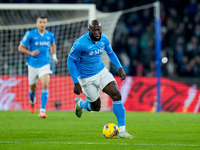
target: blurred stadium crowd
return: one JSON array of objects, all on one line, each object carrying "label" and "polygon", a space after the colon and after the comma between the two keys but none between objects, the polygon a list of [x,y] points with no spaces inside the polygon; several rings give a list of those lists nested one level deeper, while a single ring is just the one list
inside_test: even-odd
[{"label": "blurred stadium crowd", "polygon": [[[167,57],[167,63],[162,63],[162,76],[169,77],[200,77],[200,2],[197,0],[161,0],[161,24],[162,22],[161,34],[162,46],[161,57]],[[154,22],[153,9],[146,9],[138,12],[122,15],[116,27],[112,45],[122,64],[127,75],[136,76],[156,76],[155,61],[155,35]],[[122,0],[0,0],[3,3],[95,3],[98,10],[105,12],[112,12],[126,9],[154,2],[154,0],[142,0],[138,1]],[[117,75],[117,69],[111,64],[111,72],[115,75]]]},{"label": "blurred stadium crowd", "polygon": [[[161,4],[161,19],[162,27],[161,31],[162,37],[162,48],[161,57],[168,57],[168,63],[162,63],[162,76],[169,77],[179,76],[186,77],[191,77],[200,76],[200,3],[195,0],[185,1],[178,0],[174,1],[163,1]],[[125,68],[127,74],[134,76],[156,76],[155,61],[155,36],[153,13],[151,9],[146,9],[146,10],[126,16],[121,18],[117,26],[117,31],[114,37],[113,46]]]}]

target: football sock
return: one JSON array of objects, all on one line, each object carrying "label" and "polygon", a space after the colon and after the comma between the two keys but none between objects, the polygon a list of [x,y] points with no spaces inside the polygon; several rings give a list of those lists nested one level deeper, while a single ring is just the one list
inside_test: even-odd
[{"label": "football sock", "polygon": [[48,89],[42,89],[41,96],[41,109],[45,109],[46,107],[47,102],[48,98]]},{"label": "football sock", "polygon": [[89,101],[88,100],[84,101],[82,99],[79,103],[79,106],[83,108],[88,111],[91,111],[91,107]]},{"label": "football sock", "polygon": [[29,88],[29,93],[30,101],[33,105],[35,102],[35,98],[36,92],[33,92],[33,94]]},{"label": "football sock", "polygon": [[118,124],[119,128],[121,131],[125,131],[125,109],[123,105],[121,100],[117,101],[113,101],[113,111],[117,119]]}]

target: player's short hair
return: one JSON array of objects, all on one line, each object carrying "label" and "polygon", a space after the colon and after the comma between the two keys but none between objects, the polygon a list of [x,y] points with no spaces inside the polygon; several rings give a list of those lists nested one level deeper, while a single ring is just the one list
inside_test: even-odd
[{"label": "player's short hair", "polygon": [[37,19],[41,18],[42,19],[47,19],[47,17],[45,16],[38,16]]},{"label": "player's short hair", "polygon": [[100,22],[97,20],[92,20],[89,24],[89,28],[95,27],[93,26],[95,25],[99,25],[97,26],[102,27]]}]

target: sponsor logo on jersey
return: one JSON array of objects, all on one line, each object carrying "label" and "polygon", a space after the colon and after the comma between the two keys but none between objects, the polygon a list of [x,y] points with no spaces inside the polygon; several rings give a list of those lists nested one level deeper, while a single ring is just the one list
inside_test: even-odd
[{"label": "sponsor logo on jersey", "polygon": [[92,51],[88,54],[91,56],[95,53]]},{"label": "sponsor logo on jersey", "polygon": [[103,53],[103,49],[97,49],[99,50],[95,50],[95,55]]},{"label": "sponsor logo on jersey", "polygon": [[101,46],[104,46],[106,44],[103,42],[101,42]]},{"label": "sponsor logo on jersey", "polygon": [[97,50],[96,50],[89,52],[89,55],[92,56],[93,55],[97,55],[103,53],[103,49],[99,49]]},{"label": "sponsor logo on jersey", "polygon": [[38,45],[43,46],[50,46],[50,42],[35,42],[35,45],[38,46]]}]

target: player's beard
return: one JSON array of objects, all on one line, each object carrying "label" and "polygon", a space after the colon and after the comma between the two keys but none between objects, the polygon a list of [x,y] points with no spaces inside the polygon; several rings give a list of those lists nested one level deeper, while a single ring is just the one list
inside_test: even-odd
[{"label": "player's beard", "polygon": [[41,26],[39,27],[38,28],[38,29],[40,33],[44,33],[45,29],[45,26]]},{"label": "player's beard", "polygon": [[101,37],[101,33],[99,37],[100,38],[96,38],[93,34],[90,34],[90,36],[93,42],[94,41],[100,41]]}]

